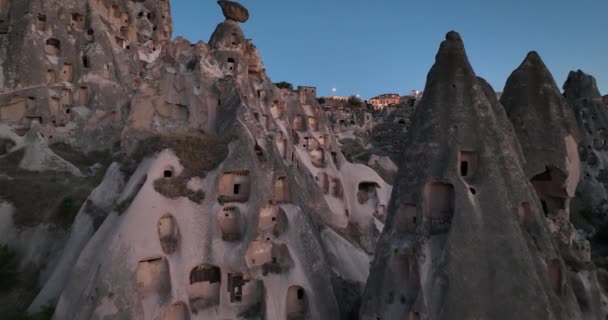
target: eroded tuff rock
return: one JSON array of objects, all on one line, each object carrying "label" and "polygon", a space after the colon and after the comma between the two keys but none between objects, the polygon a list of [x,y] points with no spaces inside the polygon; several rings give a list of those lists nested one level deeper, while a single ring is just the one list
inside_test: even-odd
[{"label": "eroded tuff rock", "polygon": [[[600,95],[595,78],[579,70],[570,72],[567,80],[564,85],[564,96],[574,111],[581,133],[582,138],[578,148],[581,161],[581,180],[571,206],[571,220],[576,227],[581,229],[590,238],[593,251],[593,261],[595,265],[604,269],[608,268],[608,262],[605,258],[608,247],[603,235],[608,225],[608,172],[606,164],[608,160],[608,149],[606,128],[608,124],[608,113]],[[603,281],[604,290],[608,289],[607,282]],[[605,271],[599,270],[598,274],[605,274]]]},{"label": "eroded tuff rock", "polygon": [[[512,122],[521,144],[526,162],[525,166],[527,175],[535,189],[541,203],[546,222],[568,270],[567,280],[573,289],[583,318],[595,319],[605,317],[606,310],[600,302],[603,298],[599,287],[596,270],[591,263],[590,243],[585,238],[585,234],[577,232],[570,220],[570,203],[575,194],[581,172],[578,150],[580,135],[573,111],[561,94],[552,76],[537,53],[531,52],[508,79],[501,100]],[[580,94],[585,94],[585,90],[580,90]]]},{"label": "eroded tuff rock", "polygon": [[[580,174],[580,162],[578,158],[577,145],[580,138],[573,112],[561,94],[552,76],[537,53],[530,52],[520,66],[511,74],[506,83],[500,102],[504,106],[518,136],[526,161],[524,169],[531,180],[542,179],[541,175],[559,176],[559,181],[555,180],[556,188],[562,188],[563,198],[573,198]],[[542,194],[539,189],[541,200],[547,201]],[[547,203],[547,206],[552,207],[554,203]],[[564,206],[568,207],[567,200]]]},{"label": "eroded tuff rock", "polygon": [[228,19],[243,23],[249,19],[249,12],[245,7],[238,3],[233,1],[223,0],[219,0],[218,3],[222,9],[223,14],[227,20]]},{"label": "eroded tuff rock", "polygon": [[[218,25],[208,44],[163,38],[163,31],[170,30],[169,2],[148,0],[123,2],[96,0],[67,2],[65,7],[52,8],[44,2],[45,19],[31,19],[27,22],[47,21],[40,40],[53,37],[48,50],[32,55],[44,70],[72,64],[72,72],[57,81],[36,85],[45,95],[56,87],[69,97],[56,108],[54,99],[39,99],[40,109],[28,108],[29,81],[25,72],[5,60],[0,133],[3,154],[0,158],[3,179],[18,189],[27,186],[19,177],[46,176],[29,170],[48,170],[48,190],[63,191],[65,184],[78,186],[78,201],[68,201],[70,214],[61,215],[62,231],[48,235],[41,232],[51,218],[24,220],[33,229],[21,230],[12,224],[30,198],[1,195],[0,217],[7,220],[1,240],[15,247],[28,266],[28,251],[53,238],[35,262],[38,267],[48,263],[41,273],[31,272],[28,296],[0,296],[1,305],[12,308],[17,297],[34,312],[47,304],[56,304],[55,319],[129,318],[172,319],[341,319],[358,312],[358,303],[392,188],[371,168],[345,160],[313,87],[300,87],[296,90],[278,90],[267,76],[257,49],[245,36],[237,21],[246,21],[246,10],[235,4],[224,5],[228,19]],[[110,150],[102,164],[85,162],[85,153]],[[6,48],[13,50],[12,41],[25,41],[13,26],[7,37],[0,36]],[[69,89],[88,94],[70,101]],[[66,24],[65,12],[74,12],[74,25]],[[28,12],[38,12],[39,1],[32,1]],[[12,13],[26,4],[13,2]],[[37,217],[32,208],[26,218]],[[25,98],[15,104],[12,97]],[[87,38],[90,23],[93,37]]]},{"label": "eroded tuff rock", "polygon": [[363,298],[361,319],[469,319],[582,319],[575,297],[567,281],[567,270],[547,230],[541,204],[523,170],[524,162],[519,143],[503,107],[497,102],[495,92],[483,79],[477,78],[468,61],[462,40],[456,32],[449,32],[441,45],[434,65],[429,73],[423,97],[415,114],[389,206],[386,226],[381,236]]},{"label": "eroded tuff rock", "polygon": [[[97,222],[110,213],[107,209],[81,210],[88,202],[87,208],[102,208],[113,202],[111,191],[101,202],[88,196],[103,178],[113,152],[118,151],[121,131],[125,123],[131,98],[144,76],[146,65],[158,57],[166,41],[171,37],[172,25],[168,1],[128,1],[84,0],[54,1],[32,0],[2,0],[0,4],[0,140],[9,142],[0,159],[0,216],[2,220],[0,242],[16,250],[19,258],[20,274],[17,289],[0,292],[0,313],[11,319],[14,310],[26,308],[51,273],[64,247],[73,246],[68,239],[70,227],[79,215],[80,221],[75,242],[86,242],[94,230],[88,230],[90,219]],[[99,228],[99,223],[91,223],[91,229]]]},{"label": "eroded tuff rock", "polygon": [[145,65],[158,57],[166,41],[171,37],[172,25],[168,1],[108,1],[102,0],[82,1],[63,1],[59,4],[43,0],[7,1],[2,2],[8,10],[1,11],[5,16],[2,20],[4,30],[0,36],[0,120],[11,123],[25,132],[35,120],[41,124],[42,132],[54,143],[66,143],[88,151],[92,148],[98,149],[111,149],[119,140],[130,97],[140,84],[145,72]]},{"label": "eroded tuff rock", "polygon": [[581,182],[577,190],[577,202],[574,207],[578,210],[600,208],[608,197],[602,176],[602,172],[608,159],[606,157],[608,134],[605,129],[608,124],[608,114],[601,100],[601,96],[594,78],[579,70],[570,72],[567,80],[564,85],[564,95],[575,114],[577,123],[581,133],[581,140],[578,147],[582,168]]}]

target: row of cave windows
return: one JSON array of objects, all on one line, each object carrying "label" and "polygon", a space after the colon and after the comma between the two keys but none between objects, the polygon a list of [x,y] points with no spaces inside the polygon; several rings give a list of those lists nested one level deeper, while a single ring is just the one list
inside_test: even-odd
[{"label": "row of cave windows", "polygon": [[[192,308],[195,310],[199,300],[207,300],[202,303],[203,307],[219,303],[219,299],[222,280],[222,273],[219,267],[207,264],[202,264],[193,268],[190,273],[189,278],[190,290],[189,288],[188,293]],[[137,285],[140,294],[159,293],[171,286],[166,282],[170,282],[167,262],[163,257],[143,260],[139,262],[136,273]],[[297,316],[305,316],[308,312],[308,299],[305,288],[295,285],[288,288],[286,298],[286,314],[288,319]],[[244,302],[244,287],[249,284],[257,286],[259,282],[248,278],[241,273],[228,273],[227,286],[226,287],[229,294],[231,303],[237,303]],[[249,291],[249,295],[254,294],[253,299],[259,299],[263,298],[263,294],[258,290],[254,292]]]},{"label": "row of cave windows", "polygon": [[[308,304],[305,290],[299,286],[293,286],[288,288],[287,297],[287,313],[292,315],[297,313],[304,314],[308,308],[307,305]],[[221,284],[221,271],[218,266],[201,265],[194,268],[190,274],[190,284],[192,284],[207,282],[211,284],[216,283]],[[230,294],[230,302],[242,302],[243,286],[249,282],[250,280],[244,278],[243,274],[238,273],[236,274],[228,274],[228,291]]]},{"label": "row of cave windows", "polygon": [[[83,30],[85,26],[85,16],[81,14],[77,13],[72,13],[71,15],[71,19],[70,26],[78,30]],[[47,16],[44,14],[38,14],[36,18],[36,25],[37,29],[41,31],[45,31],[46,29]]]},{"label": "row of cave windows", "polygon": [[[236,172],[225,172],[220,179],[219,194],[219,199],[222,203],[227,202],[245,202],[249,199],[250,185],[249,171],[238,171]],[[286,175],[276,178],[273,188],[274,196],[274,200],[278,202],[289,201],[289,188]],[[172,178],[174,174],[173,168],[168,168],[163,171],[163,178]]]},{"label": "row of cave windows", "polygon": [[[447,183],[435,182],[427,185],[424,192],[425,196],[425,207],[428,208],[431,227],[431,234],[435,234],[448,233],[454,213],[455,202],[453,185]],[[404,204],[399,207],[394,223],[398,232],[414,232],[418,226],[417,213],[417,208],[415,204]],[[545,215],[553,214],[565,208],[564,199],[553,197],[548,197],[541,200],[542,207]],[[529,202],[523,202],[518,211],[518,221],[522,226],[533,222],[533,216]]]},{"label": "row of cave windows", "polygon": [[[45,43],[45,53],[50,56],[59,56],[61,53],[61,41],[57,39],[53,38],[48,38]],[[128,50],[131,48],[128,41],[121,37],[115,36],[114,39],[116,44],[120,47]],[[82,55],[82,64],[84,68],[90,68],[90,61],[87,55]],[[88,34],[92,36],[94,30],[90,30]],[[153,48],[153,51],[156,51],[156,48]]]}]

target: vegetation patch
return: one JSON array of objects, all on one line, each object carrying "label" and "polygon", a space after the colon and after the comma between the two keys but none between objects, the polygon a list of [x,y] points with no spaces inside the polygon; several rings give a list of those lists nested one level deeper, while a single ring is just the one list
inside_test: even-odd
[{"label": "vegetation patch", "polygon": [[87,199],[84,206],[84,210],[93,220],[94,229],[97,230],[101,225],[109,213],[105,210],[96,205],[93,201]]},{"label": "vegetation patch", "polygon": [[7,314],[8,320],[52,320],[55,311],[55,307],[51,305],[46,305],[42,307],[40,311],[35,313],[30,313],[26,311],[22,311],[15,314]]},{"label": "vegetation patch", "polygon": [[13,140],[4,138],[0,138],[0,156],[5,154],[8,153],[9,150],[15,146],[15,142]]},{"label": "vegetation patch", "polygon": [[132,194],[132,195],[125,199],[121,201],[116,202],[113,209],[119,216],[123,214],[130,206],[137,194],[137,192],[136,192]]},{"label": "vegetation patch", "polygon": [[64,143],[55,143],[50,146],[50,149],[56,154],[65,160],[69,162],[78,168],[82,171],[84,171],[88,168],[98,163],[108,167],[112,160],[111,152],[107,150],[103,151],[93,151],[87,154],[82,153],[72,146]]},{"label": "vegetation patch", "polygon": [[18,264],[16,252],[7,246],[5,245],[0,245],[0,290],[5,291],[11,290],[17,283],[18,269]]},{"label": "vegetation patch", "polygon": [[205,193],[202,191],[194,191],[188,188],[187,185],[189,179],[184,177],[176,177],[172,178],[160,178],[154,181],[154,187],[157,192],[170,199],[176,199],[180,197],[187,197],[192,201],[196,203],[201,203],[205,197]]},{"label": "vegetation patch", "polygon": [[139,142],[137,148],[130,157],[138,163],[145,157],[159,152],[165,149],[170,149],[175,152],[184,168],[184,174],[192,176],[205,176],[207,172],[213,169],[227,157],[228,153],[228,140],[204,134],[176,134],[174,135],[156,135],[146,138]]},{"label": "vegetation patch", "polygon": [[172,177],[160,178],[154,181],[154,187],[157,192],[168,198],[173,199],[181,197],[186,197],[197,203],[201,203],[205,196],[204,191],[194,191],[188,188],[187,184],[190,179],[194,177],[204,178],[208,172],[217,167],[228,156],[228,140],[204,134],[182,134],[178,135],[156,135],[141,140],[130,158],[138,163],[145,157],[159,152],[165,149],[170,149],[174,151],[184,169],[182,173],[179,177]]},{"label": "vegetation patch", "polygon": [[98,170],[95,176],[82,177],[74,176],[67,172],[49,171],[30,171],[19,168],[18,164],[24,156],[24,150],[18,150],[0,158],[0,173],[8,175],[10,179],[1,178],[0,198],[9,202],[15,207],[14,222],[17,227],[32,227],[46,222],[67,229],[70,225],[92,190],[100,183],[106,170]]},{"label": "vegetation patch", "polygon": [[293,90],[293,85],[291,83],[283,81],[275,83],[274,84],[275,86],[280,89],[284,89]]}]

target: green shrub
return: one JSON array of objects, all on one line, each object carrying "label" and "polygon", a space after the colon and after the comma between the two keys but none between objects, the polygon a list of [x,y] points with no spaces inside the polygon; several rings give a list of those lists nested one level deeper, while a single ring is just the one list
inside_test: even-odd
[{"label": "green shrub", "polygon": [[354,95],[351,95],[348,100],[348,104],[352,106],[353,107],[361,107],[363,102],[362,101],[360,98]]},{"label": "green shrub", "polygon": [[[228,139],[224,139],[204,134],[177,134],[173,135],[155,135],[141,140],[130,158],[138,162],[145,157],[156,153],[166,149],[170,149],[174,151],[184,169],[180,176],[169,178],[159,178],[154,181],[154,187],[157,192],[168,198],[173,199],[181,197],[186,197],[196,203],[200,203],[204,200],[205,194],[201,191],[193,191],[187,188],[187,184],[190,179],[194,177],[199,177],[204,178],[208,172],[214,169],[225,159],[228,154]],[[117,209],[127,210],[120,205]]]},{"label": "green shrub", "polygon": [[131,158],[138,162],[145,157],[161,151],[165,149],[170,149],[175,152],[185,170],[186,175],[197,176],[204,176],[209,171],[213,169],[223,161],[228,153],[228,142],[223,139],[204,134],[176,134],[172,135],[156,135],[146,138],[139,142],[137,148],[131,156]]},{"label": "green shrub", "polygon": [[117,212],[118,215],[120,215],[126,211],[130,206],[137,194],[138,193],[134,193],[134,194],[127,198],[122,201],[117,201],[114,205],[114,206],[113,210]]},{"label": "green shrub", "polygon": [[48,304],[43,306],[39,312],[33,313],[29,313],[26,311],[19,311],[15,313],[9,313],[2,316],[5,316],[1,319],[12,320],[51,320],[53,316],[56,308],[52,305]]},{"label": "green shrub", "polygon": [[39,312],[32,314],[28,314],[26,317],[27,320],[51,320],[55,311],[55,307],[51,305],[44,305]]},{"label": "green shrub", "polygon": [[189,177],[181,177],[165,178],[160,178],[154,181],[154,187],[157,192],[170,199],[176,199],[180,197],[187,197],[192,201],[196,203],[200,203],[204,200],[205,194],[203,191],[194,191],[188,188],[187,185]]},{"label": "green shrub", "polygon": [[594,237],[594,240],[604,243],[608,243],[608,223],[604,223],[597,227],[597,232]]},{"label": "green shrub", "polygon": [[11,289],[16,285],[18,281],[17,277],[18,275],[18,264],[16,252],[12,249],[5,245],[0,245],[0,290],[7,291]]},{"label": "green shrub", "polygon": [[293,85],[291,83],[283,81],[275,83],[275,86],[281,89],[286,89],[293,90]]}]

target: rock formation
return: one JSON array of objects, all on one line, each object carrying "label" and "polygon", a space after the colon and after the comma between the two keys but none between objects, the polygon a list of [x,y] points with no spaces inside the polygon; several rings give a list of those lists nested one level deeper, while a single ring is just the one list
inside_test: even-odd
[{"label": "rock formation", "polygon": [[[250,18],[247,9],[233,1],[217,1],[226,19],[217,26],[208,43],[191,43],[180,37],[173,41],[169,0],[0,0],[0,266],[0,282],[0,312],[5,319],[23,319],[23,312],[55,308],[54,319],[358,319],[487,319],[605,319],[602,302],[608,302],[597,281],[608,278],[590,262],[589,233],[575,232],[567,208],[578,182],[577,129],[572,115],[539,57],[532,53],[508,81],[501,107],[492,88],[471,69],[459,34],[450,32],[440,47],[419,106],[375,115],[366,111],[327,111],[316,101],[316,87],[277,88],[267,76],[259,51],[239,26]],[[576,110],[580,125],[593,131],[583,136],[583,169],[591,176],[580,188],[593,201],[606,197],[602,182],[604,117],[592,79],[574,73],[566,86],[566,97]],[[588,151],[599,159],[595,168],[584,155]]]},{"label": "rock formation", "polygon": [[[78,234],[86,242],[111,208],[117,185],[105,190],[103,197],[93,191],[103,178],[110,158],[120,144],[120,135],[132,96],[139,85],[147,64],[154,61],[171,35],[172,25],[168,1],[80,1],[2,0],[0,4],[0,136],[4,149],[0,154],[0,213],[2,217],[0,243],[7,243],[16,250],[21,261],[19,286],[11,292],[0,292],[0,312],[10,318],[12,310],[25,308],[48,277],[63,249],[70,246],[78,248],[82,244],[66,241],[70,234]],[[120,169],[105,173],[106,180],[119,179]],[[81,218],[74,220],[80,210]]]},{"label": "rock formation", "polygon": [[564,96],[574,112],[581,135],[581,140],[578,147],[580,158],[582,163],[581,180],[577,190],[577,196],[572,207],[578,211],[595,208],[600,208],[607,205],[608,194],[604,184],[608,182],[608,173],[604,168],[607,158],[608,145],[606,145],[608,134],[605,129],[608,124],[608,113],[601,100],[601,96],[594,78],[580,71],[570,73],[564,85]]},{"label": "rock formation", "polygon": [[218,3],[221,7],[224,15],[226,19],[235,20],[233,21],[244,23],[249,19],[249,13],[247,9],[237,2],[224,0],[219,0]]},{"label": "rock formation", "polygon": [[[21,192],[0,192],[3,200],[0,213],[7,233],[0,241],[16,247],[24,265],[34,264],[31,276],[42,288],[33,300],[37,283],[31,284],[23,301],[33,313],[48,304],[56,305],[55,319],[137,318],[154,319],[208,319],[223,318],[272,319],[348,319],[356,311],[392,188],[371,168],[346,161],[317,100],[315,87],[279,91],[267,76],[259,52],[237,23],[247,21],[248,11],[236,2],[218,1],[227,19],[218,25],[209,42],[192,44],[181,38],[169,42],[171,26],[168,1],[73,1],[60,8],[34,0],[12,5],[9,17],[20,17],[26,11],[46,16],[12,21],[9,33],[1,36],[4,45],[0,127],[2,179]],[[34,169],[50,176],[44,188],[69,191],[41,204],[24,197],[25,178],[35,177]],[[26,64],[15,63],[19,48],[30,50],[31,39],[46,52],[30,55]],[[27,248],[43,244],[48,247],[36,261],[27,260]],[[59,207],[58,217],[32,221],[32,217]],[[104,161],[90,162],[88,156],[106,150]],[[69,186],[80,186],[77,200],[70,189],[57,183],[56,177]],[[32,85],[46,99],[29,99]],[[63,224],[56,234],[39,233],[46,228],[56,229],[57,220]],[[53,78],[55,66],[60,66],[60,81],[45,82]],[[17,31],[34,29],[35,35],[17,35]],[[10,311],[25,306],[1,303]],[[46,70],[37,77],[36,67]],[[17,222],[32,228],[24,231]],[[69,216],[61,211],[69,205]],[[52,208],[39,208],[46,203]]]},{"label": "rock formation", "polygon": [[568,215],[569,201],[574,195],[580,174],[580,163],[577,151],[577,144],[580,138],[574,115],[559,90],[550,73],[536,52],[530,52],[520,66],[511,75],[507,81],[500,101],[505,108],[519,138],[526,161],[524,167],[526,174],[532,182],[541,200],[546,215],[562,215],[567,219]]},{"label": "rock formation", "polygon": [[[592,253],[585,251],[587,261],[591,260],[594,264],[588,266],[591,272],[595,271],[595,266],[602,268],[597,270],[604,292],[608,292],[608,284],[605,280],[607,275],[608,261],[606,257],[607,243],[605,234],[608,223],[608,170],[607,166],[608,152],[606,127],[608,123],[608,112],[601,100],[602,98],[597,87],[596,80],[591,76],[579,71],[571,71],[564,85],[564,95],[571,107],[573,108],[582,138],[578,148],[581,161],[581,179],[571,206],[571,221],[579,230],[579,235],[586,235],[591,243]],[[588,247],[590,243],[583,239],[584,246]]]},{"label": "rock formation", "polygon": [[544,222],[541,204],[523,170],[524,161],[519,144],[505,111],[498,102],[494,91],[483,79],[477,78],[468,61],[462,40],[456,32],[449,32],[441,45],[434,65],[429,73],[424,94],[415,114],[389,206],[386,226],[381,236],[363,298],[361,319],[452,319],[456,316],[463,319],[581,319],[571,287],[566,284],[566,268],[550,237]]},{"label": "rock formation", "polygon": [[[507,80],[501,99],[518,136],[526,159],[525,170],[540,200],[547,225],[567,267],[566,279],[574,290],[580,310],[584,318],[593,319],[602,318],[607,310],[602,310],[600,290],[595,269],[591,263],[590,243],[585,238],[584,234],[578,233],[570,221],[570,203],[575,194],[580,176],[580,163],[578,151],[578,144],[580,140],[580,133],[572,110],[561,94],[551,74],[536,52],[531,52]],[[580,90],[579,94],[587,94],[588,90]]]}]

